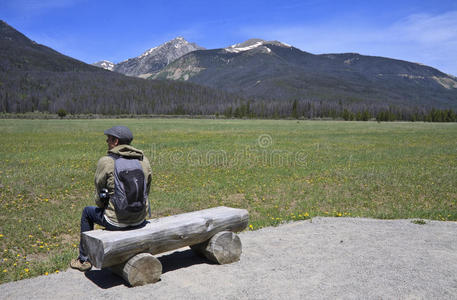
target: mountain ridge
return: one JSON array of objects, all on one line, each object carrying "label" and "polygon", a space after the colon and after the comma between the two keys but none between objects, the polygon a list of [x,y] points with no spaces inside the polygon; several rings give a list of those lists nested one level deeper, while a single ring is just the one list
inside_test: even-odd
[{"label": "mountain ridge", "polygon": [[18,31],[2,20],[0,20],[0,67],[5,71],[9,69],[19,69],[23,71],[31,70],[54,71],[80,71],[99,72],[104,70],[89,65],[83,62],[62,54],[46,46],[36,43]]},{"label": "mountain ridge", "polygon": [[306,52],[292,46],[275,41],[265,41],[258,39],[252,39],[245,42],[218,49],[194,51],[181,57],[150,78],[187,81],[240,94],[244,96],[290,100],[295,99],[338,100],[373,103],[379,101],[389,104],[416,105],[428,105],[440,107],[457,107],[457,78],[451,76],[431,67],[396,59],[376,56],[368,56],[355,53],[329,54],[321,54],[317,55]]},{"label": "mountain ridge", "polygon": [[44,112],[55,113],[61,109],[71,114],[108,114],[112,115],[125,114],[167,114],[187,112],[193,114],[203,114],[214,113],[219,107],[221,102],[238,101],[244,101],[244,99],[222,91],[189,83],[181,82],[148,80],[128,76],[93,66],[64,55],[46,46],[36,43],[3,21],[0,21],[0,113],[7,113]]}]

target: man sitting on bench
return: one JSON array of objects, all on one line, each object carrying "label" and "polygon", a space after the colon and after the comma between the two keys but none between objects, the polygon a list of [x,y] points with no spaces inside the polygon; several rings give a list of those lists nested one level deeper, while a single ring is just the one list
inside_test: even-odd
[{"label": "man sitting on bench", "polygon": [[[88,206],[83,209],[81,220],[81,233],[94,229],[94,223],[102,226],[109,230],[127,230],[145,226],[147,213],[150,208],[148,198],[152,176],[150,163],[142,151],[130,146],[133,136],[132,132],[126,126],[115,126],[103,132],[107,137],[108,153],[98,161],[95,176],[95,186],[96,190],[95,199],[96,206]],[[78,259],[72,259],[70,267],[82,271],[91,270],[92,265],[80,240]]]}]

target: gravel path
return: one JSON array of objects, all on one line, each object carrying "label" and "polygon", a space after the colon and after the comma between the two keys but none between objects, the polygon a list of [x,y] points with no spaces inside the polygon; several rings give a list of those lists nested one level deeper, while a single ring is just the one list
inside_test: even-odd
[{"label": "gravel path", "polygon": [[56,274],[0,285],[0,299],[7,299],[144,299],[289,299],[320,298],[396,298],[408,299],[457,298],[457,222],[428,221],[425,225],[412,224],[410,220],[379,220],[355,218],[315,218],[310,221],[302,221],[240,234],[243,246],[243,253],[240,262],[227,265],[215,265],[195,256],[186,248],[161,256],[164,272],[159,283],[133,288],[126,287],[122,280],[104,270],[93,270],[85,274],[74,270],[70,270]]}]

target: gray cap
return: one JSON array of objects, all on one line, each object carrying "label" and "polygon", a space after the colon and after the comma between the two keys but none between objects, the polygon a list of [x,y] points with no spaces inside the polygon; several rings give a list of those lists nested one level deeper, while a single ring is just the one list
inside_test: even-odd
[{"label": "gray cap", "polygon": [[112,136],[118,138],[120,144],[130,144],[133,139],[133,135],[129,128],[125,126],[115,126],[113,127],[108,129],[103,132],[105,133],[103,134]]}]

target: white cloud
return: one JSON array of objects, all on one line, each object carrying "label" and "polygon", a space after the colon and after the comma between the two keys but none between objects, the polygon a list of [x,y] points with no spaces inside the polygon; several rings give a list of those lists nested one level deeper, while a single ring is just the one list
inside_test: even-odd
[{"label": "white cloud", "polygon": [[457,10],[439,15],[434,15],[436,16],[425,14],[413,15],[393,25],[391,30],[401,32],[404,36],[412,41],[425,44],[438,43],[442,43],[457,42]]},{"label": "white cloud", "polygon": [[367,55],[382,56],[422,63],[439,69],[444,72],[457,75],[457,11],[452,11],[437,15],[423,14],[410,15],[394,23],[383,26],[361,26],[351,25],[347,20],[343,20],[339,23],[310,25],[253,27],[244,29],[240,32],[247,37],[259,37],[265,39],[275,39],[292,45],[302,50],[317,54],[326,53],[356,52]]}]

